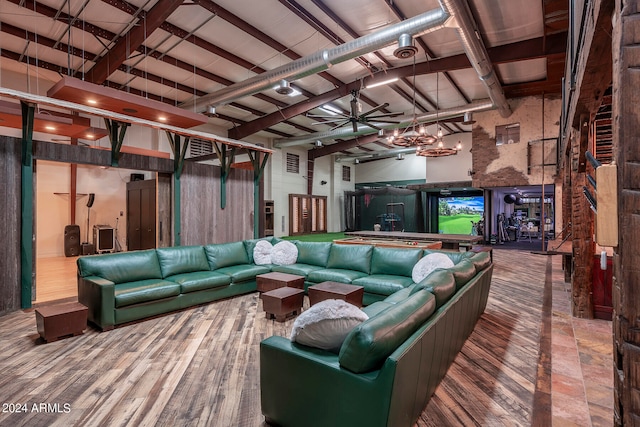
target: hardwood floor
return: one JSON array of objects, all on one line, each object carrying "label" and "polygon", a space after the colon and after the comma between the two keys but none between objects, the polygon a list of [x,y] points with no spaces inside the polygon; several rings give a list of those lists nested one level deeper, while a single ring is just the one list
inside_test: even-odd
[{"label": "hardwood floor", "polygon": [[[132,324],[101,333],[90,327],[84,335],[46,344],[38,338],[33,310],[16,312],[0,318],[0,405],[0,425],[21,426],[106,426],[143,425],[262,426],[259,385],[259,342],[274,334],[288,336],[294,320],[280,323],[265,318],[257,292]],[[495,269],[489,301],[486,311],[417,422],[417,426],[446,426],[611,425],[613,420],[611,336],[611,322],[574,319],[566,314],[570,292],[564,283],[560,257],[539,255],[518,251],[494,250]],[[15,413],[17,404],[23,405],[27,412]]]},{"label": "hardwood floor", "polygon": [[35,304],[74,297],[77,298],[77,266],[76,262],[79,257],[51,257],[49,258],[38,258],[36,262],[36,293]]}]

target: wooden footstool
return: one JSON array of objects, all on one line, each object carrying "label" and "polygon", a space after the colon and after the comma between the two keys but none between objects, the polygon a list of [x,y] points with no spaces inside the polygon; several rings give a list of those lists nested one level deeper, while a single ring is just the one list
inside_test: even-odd
[{"label": "wooden footstool", "polygon": [[327,299],[341,299],[358,307],[362,307],[364,288],[361,286],[329,281],[308,287],[308,293],[310,304],[310,306]]},{"label": "wooden footstool", "polygon": [[304,291],[300,289],[288,287],[281,287],[261,294],[260,297],[263,302],[263,307],[267,319],[271,319],[275,317],[275,320],[279,322],[284,322],[286,318],[300,313],[302,309],[303,303]]},{"label": "wooden footstool", "polygon": [[46,306],[35,309],[37,329],[38,332],[45,342],[52,342],[67,336],[74,336],[81,335],[86,328],[87,324],[87,307],[77,302],[68,303]]},{"label": "wooden footstool", "polygon": [[257,290],[263,292],[271,291],[271,290],[283,287],[291,287],[300,289],[304,289],[304,278],[305,277],[286,273],[274,272],[258,275],[256,276]]}]

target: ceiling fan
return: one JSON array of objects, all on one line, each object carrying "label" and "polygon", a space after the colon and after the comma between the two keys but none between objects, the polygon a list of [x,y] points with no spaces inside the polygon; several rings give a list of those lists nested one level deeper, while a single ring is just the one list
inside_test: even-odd
[{"label": "ceiling fan", "polygon": [[[376,123],[400,123],[397,121],[386,120],[390,118],[399,116],[405,113],[399,112],[395,112],[385,113],[381,111],[390,105],[387,103],[383,103],[362,114],[362,106],[359,100],[359,91],[354,89],[351,93],[352,97],[350,101],[350,113],[348,114],[336,111],[335,115],[318,115],[308,114],[307,117],[321,119],[325,120],[312,123],[313,125],[320,124],[334,124],[330,130],[334,130],[350,123],[354,132],[358,132],[358,124],[366,125],[375,130],[381,130],[381,128],[370,122],[373,121]],[[374,113],[382,112],[379,114],[374,115]]]}]

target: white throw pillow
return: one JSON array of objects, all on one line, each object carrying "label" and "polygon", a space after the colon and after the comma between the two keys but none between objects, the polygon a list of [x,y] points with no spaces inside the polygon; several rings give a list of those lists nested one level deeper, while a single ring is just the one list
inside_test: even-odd
[{"label": "white throw pillow", "polygon": [[328,299],[314,305],[297,317],[293,325],[290,340],[301,344],[330,351],[337,353],[349,332],[362,322],[368,319],[368,315],[354,305],[342,300]]},{"label": "white throw pillow", "polygon": [[271,263],[278,265],[290,265],[295,263],[297,259],[298,254],[298,250],[296,246],[292,243],[288,241],[282,241],[273,246],[271,254]]},{"label": "white throw pillow", "polygon": [[414,283],[419,283],[437,268],[446,268],[453,267],[454,265],[453,261],[446,255],[442,253],[433,253],[424,257],[417,262],[413,268],[412,273],[412,279]]},{"label": "white throw pillow", "polygon": [[272,244],[268,241],[264,240],[260,240],[255,244],[253,255],[255,265],[264,265],[271,264],[271,256],[273,248]]}]

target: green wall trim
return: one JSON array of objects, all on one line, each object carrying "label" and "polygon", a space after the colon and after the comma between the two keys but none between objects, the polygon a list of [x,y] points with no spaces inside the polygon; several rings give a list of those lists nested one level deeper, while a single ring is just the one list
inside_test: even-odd
[{"label": "green wall trim", "polygon": [[248,155],[253,166],[254,174],[254,230],[253,234],[255,239],[259,237],[259,215],[261,214],[260,209],[260,193],[259,188],[260,180],[269,157],[269,153],[265,153],[261,163],[260,160],[260,152],[255,152],[248,151]]},{"label": "green wall trim", "polygon": [[21,174],[21,309],[31,308],[32,304],[33,268],[33,238],[34,240],[33,219],[34,210],[33,203],[34,194],[33,181],[33,130],[35,106],[21,101],[22,113],[22,151]]},{"label": "green wall trim", "polygon": [[121,148],[122,148],[124,138],[127,128],[131,125],[128,123],[118,122],[118,121],[105,118],[104,121],[107,128],[109,132],[109,137],[112,149],[111,152],[111,166],[116,167],[118,166]]}]

